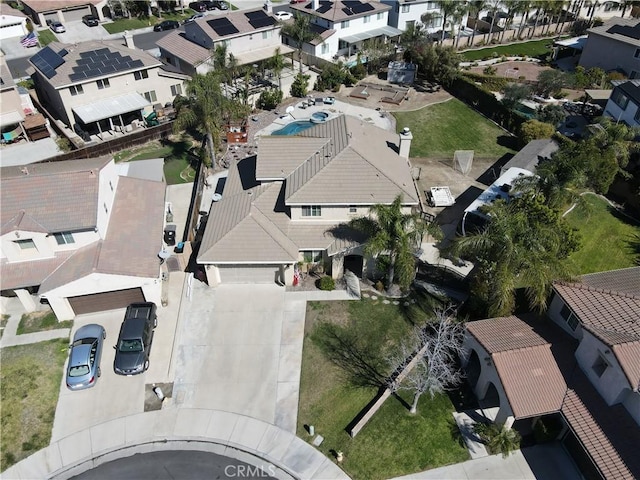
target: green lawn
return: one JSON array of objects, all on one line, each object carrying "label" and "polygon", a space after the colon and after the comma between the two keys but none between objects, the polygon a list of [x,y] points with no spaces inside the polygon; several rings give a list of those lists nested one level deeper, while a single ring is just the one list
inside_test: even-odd
[{"label": "green lawn", "polygon": [[[384,351],[409,333],[413,322],[423,323],[425,314],[416,309],[406,312],[401,306],[385,305],[380,301],[363,300],[348,302],[311,302],[307,308],[307,334],[304,342],[297,432],[299,437],[311,441],[304,425],[314,425],[316,433],[325,438],[319,450],[332,459],[334,451],[344,452],[343,468],[351,478],[366,480],[384,479],[466,460],[468,456],[467,450],[460,445],[452,432],[454,407],[447,396],[438,396],[432,400],[427,394],[421,397],[417,414],[412,415],[398,398],[390,397],[359,434],[353,440],[344,429],[375,396],[377,388],[373,386],[355,386],[363,383],[364,376],[348,372],[328,359],[335,349],[327,346],[325,330],[317,326],[328,321],[343,326],[342,332],[351,352],[363,353],[368,363],[379,367],[385,366]],[[406,392],[401,395],[405,403],[411,403],[412,393]]]},{"label": "green lawn", "polygon": [[512,56],[545,57],[551,53],[550,45],[553,43],[553,39],[547,38],[547,39],[524,42],[516,44],[491,47],[463,52],[461,54],[463,61],[475,61],[503,56]]},{"label": "green lawn", "polygon": [[588,212],[576,208],[565,217],[570,225],[578,229],[582,236],[582,248],[570,256],[569,261],[576,273],[581,274],[617,269],[635,266],[635,261],[637,254],[632,245],[640,233],[640,225],[627,218],[622,216],[609,206],[607,202],[593,195],[587,195],[586,200],[590,206]]},{"label": "green lawn", "polygon": [[144,19],[132,18],[131,19],[125,18],[116,20],[111,23],[102,24],[103,27],[111,34],[123,32],[126,30],[134,30],[148,27],[154,25],[160,21],[157,17],[153,16]]},{"label": "green lawn", "polygon": [[51,30],[47,29],[45,30],[41,30],[37,31],[38,39],[40,45],[44,47],[45,46],[54,41],[57,41],[57,37],[55,35]]},{"label": "green lawn", "polygon": [[63,371],[63,365],[67,355],[67,339],[59,339],[41,343],[3,348],[0,366],[0,401],[2,405],[0,419],[2,430],[1,443],[0,472],[49,444]]},{"label": "green lawn", "polygon": [[511,149],[500,144],[510,140],[507,133],[459,100],[454,98],[443,103],[427,106],[419,110],[406,112],[394,112],[398,131],[405,127],[412,129],[413,137],[410,153],[410,157],[432,157],[453,158],[454,150],[474,150],[474,155],[479,158],[498,158],[507,153],[514,153]]},{"label": "green lawn", "polygon": [[152,142],[134,149],[123,150],[114,156],[116,161],[130,161],[143,160],[155,158],[164,158],[164,173],[168,185],[193,182],[195,176],[195,172],[188,160],[188,152],[192,144],[190,140],[176,140],[174,141],[166,141],[164,146],[157,142]]},{"label": "green lawn", "polygon": [[18,335],[63,328],[71,328],[74,322],[70,320],[59,322],[54,313],[50,311],[51,312],[36,312],[23,314],[17,328],[17,333]]}]

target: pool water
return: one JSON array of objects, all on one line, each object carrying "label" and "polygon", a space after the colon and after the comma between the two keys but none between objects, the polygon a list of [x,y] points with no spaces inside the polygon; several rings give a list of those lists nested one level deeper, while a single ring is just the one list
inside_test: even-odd
[{"label": "pool water", "polygon": [[290,123],[286,125],[282,128],[273,132],[272,131],[272,135],[293,135],[300,132],[312,127],[315,124],[310,121],[306,120],[301,120],[299,121],[295,121]]}]

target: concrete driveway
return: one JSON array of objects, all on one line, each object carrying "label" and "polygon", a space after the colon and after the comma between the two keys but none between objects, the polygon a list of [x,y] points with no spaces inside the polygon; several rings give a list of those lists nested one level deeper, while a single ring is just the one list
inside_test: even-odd
[{"label": "concrete driveway", "polygon": [[287,298],[283,287],[272,285],[222,285],[214,289],[194,280],[191,301],[184,306],[184,313],[176,356],[176,375],[173,393],[175,403],[180,407],[214,409],[247,415],[275,425],[294,433],[296,424],[305,311],[305,301]]}]

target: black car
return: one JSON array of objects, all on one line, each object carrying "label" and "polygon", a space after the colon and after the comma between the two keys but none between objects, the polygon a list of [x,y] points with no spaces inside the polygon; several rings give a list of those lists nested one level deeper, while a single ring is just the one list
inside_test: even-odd
[{"label": "black car", "polygon": [[146,303],[135,303],[128,306],[123,321],[117,343],[114,347],[116,351],[114,361],[114,373],[122,375],[132,375],[139,374],[147,370],[149,366],[149,356],[155,328],[157,324],[156,304],[148,302]]},{"label": "black car", "polygon": [[215,1],[208,0],[206,1],[201,2],[204,3],[206,10],[214,10],[217,8],[216,3]]},{"label": "black car", "polygon": [[179,22],[172,20],[166,20],[154,25],[154,26],[153,30],[157,32],[162,31],[168,30],[175,29],[179,28]]},{"label": "black car", "polygon": [[229,8],[229,6],[227,2],[222,0],[217,0],[213,2],[218,10],[228,10]]},{"label": "black car", "polygon": [[92,15],[86,15],[82,17],[82,22],[86,25],[90,27],[98,26],[99,22],[98,18]]},{"label": "black car", "polygon": [[193,2],[189,4],[189,8],[197,12],[205,12],[206,10],[206,6],[204,2],[203,2],[197,1],[199,2]]}]

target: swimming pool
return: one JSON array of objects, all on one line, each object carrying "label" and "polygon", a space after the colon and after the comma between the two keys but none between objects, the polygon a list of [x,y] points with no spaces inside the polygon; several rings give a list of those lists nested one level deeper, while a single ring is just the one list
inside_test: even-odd
[{"label": "swimming pool", "polygon": [[313,122],[306,120],[295,121],[290,123],[286,125],[282,128],[273,132],[272,131],[272,135],[293,135],[314,126]]}]

